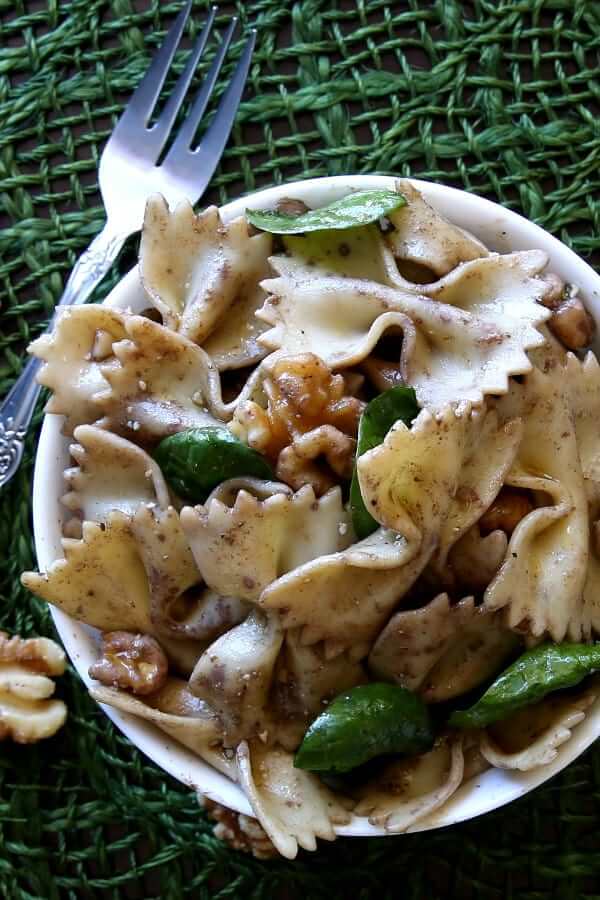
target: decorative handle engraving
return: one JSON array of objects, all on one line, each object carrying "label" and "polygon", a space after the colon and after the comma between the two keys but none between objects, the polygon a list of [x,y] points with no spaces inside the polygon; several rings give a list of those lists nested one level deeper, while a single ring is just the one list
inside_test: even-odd
[{"label": "decorative handle engraving", "polygon": [[6,422],[0,421],[0,485],[4,484],[11,478],[18,468],[22,459],[26,429],[19,429],[14,427],[13,419],[9,418]]},{"label": "decorative handle engraving", "polygon": [[[23,441],[29,427],[41,388],[36,382],[36,375],[41,364],[38,359],[32,358],[27,363],[0,407],[0,487],[7,484],[19,467],[23,453]],[[69,305],[84,303],[107,272],[120,251],[127,234],[115,233],[106,225],[80,257],[72,271],[51,322],[49,328],[53,325],[59,308]]]},{"label": "decorative handle engraving", "polygon": [[83,303],[90,295],[95,287],[103,278],[118,255],[127,235],[109,232],[106,227],[95,237],[87,249],[82,253],[71,272],[58,306],[63,306]]}]

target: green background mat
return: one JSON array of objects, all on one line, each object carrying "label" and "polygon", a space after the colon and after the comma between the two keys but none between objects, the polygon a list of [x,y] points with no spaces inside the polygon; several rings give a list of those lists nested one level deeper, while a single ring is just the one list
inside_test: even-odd
[{"label": "green background mat", "polygon": [[[582,0],[380,3],[259,0],[237,5],[243,23],[257,26],[258,42],[248,87],[228,148],[205,199],[219,202],[264,185],[308,176],[367,172],[415,174],[478,192],[525,214],[589,259],[600,247],[600,88],[599,83],[600,3]],[[67,725],[55,738],[33,747],[0,744],[0,896],[7,898],[236,898],[513,898],[600,898],[600,749],[588,752],[559,777],[508,808],[448,830],[393,838],[340,840],[294,862],[259,862],[230,850],[215,839],[191,792],[157,769],[125,740],[87,697],[75,674],[69,671],[57,689],[70,708]],[[115,119],[177,9],[176,4],[101,0],[0,2],[0,263],[0,395],[6,391],[23,363],[23,345],[42,330],[76,257],[101,226],[103,216],[96,181],[97,157]],[[30,511],[32,440],[25,465],[0,500],[0,623],[13,632],[53,634],[49,613],[19,586],[19,570],[33,566]],[[137,241],[131,240],[99,296],[133,263]],[[207,5],[196,2],[189,39],[200,29]],[[220,6],[221,27],[234,6]]]}]

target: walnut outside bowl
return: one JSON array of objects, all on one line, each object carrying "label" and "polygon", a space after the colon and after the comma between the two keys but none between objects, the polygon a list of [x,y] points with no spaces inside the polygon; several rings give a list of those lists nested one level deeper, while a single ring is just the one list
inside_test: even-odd
[{"label": "walnut outside bowl", "polygon": [[[590,311],[600,327],[600,276],[557,239],[524,218],[490,201],[451,187],[414,180],[415,185],[429,202],[454,223],[472,232],[492,250],[502,252],[540,248],[548,254],[551,268],[564,280],[578,285]],[[491,769],[465,783],[444,806],[419,822],[415,830],[430,830],[473,818],[510,802],[545,782],[564,768],[589,747],[600,734],[600,697],[550,764],[524,773]],[[250,806],[240,787],[153,726],[132,716],[104,706],[105,713],[137,747],[160,767],[187,786],[236,811],[252,815]],[[43,570],[62,555],[61,544],[62,509],[59,498],[63,492],[62,475],[68,461],[69,440],[61,434],[62,416],[46,415],[40,435],[35,470],[33,504],[35,542],[39,566]],[[326,205],[354,190],[393,188],[394,178],[379,176],[352,176],[314,179],[268,189],[227,204],[221,211],[224,219],[229,220],[244,213],[246,207],[270,208],[283,196],[292,196],[303,200],[311,207]],[[94,630],[72,619],[57,609],[51,608],[54,621],[67,652],[83,681],[89,686],[88,668],[97,656],[97,635]],[[105,302],[112,307],[140,311],[148,305],[135,268],[128,273],[114,289]],[[385,834],[382,828],[371,826],[366,818],[355,816],[349,825],[337,829],[337,834],[351,836],[376,836]]]}]

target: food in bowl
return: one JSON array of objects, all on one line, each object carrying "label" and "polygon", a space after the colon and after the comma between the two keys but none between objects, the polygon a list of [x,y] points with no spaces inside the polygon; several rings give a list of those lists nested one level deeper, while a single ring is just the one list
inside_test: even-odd
[{"label": "food in bowl", "polygon": [[144,316],[99,305],[66,310],[52,335],[39,338],[30,349],[45,361],[40,378],[53,392],[48,411],[63,415],[74,465],[65,472],[64,556],[42,573],[25,573],[24,582],[35,593],[103,633],[92,694],[100,701],[150,720],[242,786],[257,817],[281,853],[292,857],[356,813],[391,832],[410,830],[450,799],[462,783],[489,766],[522,771],[549,764],[597,696],[593,674],[600,666],[598,592],[598,364],[593,354],[576,355],[593,340],[593,323],[575,289],[546,271],[547,256],[537,249],[498,254],[436,212],[408,180],[392,191],[352,192],[330,207],[310,210],[292,196],[278,211],[253,211],[224,225],[214,207],[196,217],[187,204],[170,211],[160,197],[149,200],[140,250],[140,275],[150,303]]}]

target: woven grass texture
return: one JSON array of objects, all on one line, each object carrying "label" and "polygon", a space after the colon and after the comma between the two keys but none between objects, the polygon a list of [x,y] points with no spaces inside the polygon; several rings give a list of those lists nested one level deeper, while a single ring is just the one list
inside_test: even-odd
[{"label": "woven grass texture", "polygon": [[[236,9],[244,25],[258,28],[258,41],[247,89],[230,142],[205,200],[220,202],[264,185],[311,176],[367,172],[413,174],[466,188],[512,207],[544,226],[589,260],[600,251],[600,4],[592,0],[494,0],[384,3],[378,0],[251,0],[218,7],[221,27]],[[60,679],[59,693],[69,704],[68,724],[55,738],[33,748],[0,744],[0,896],[8,900],[114,898],[286,898],[378,898],[525,898],[600,898],[600,749],[589,752],[548,785],[506,809],[445,831],[386,839],[338,841],[294,862],[259,862],[232,851],[215,839],[192,794],[142,757],[89,700],[73,672]],[[99,154],[114,121],[177,10],[177,4],[131,0],[86,0],[34,2],[0,0],[0,396],[6,391],[23,364],[23,345],[42,330],[76,257],[103,224],[96,174]],[[49,612],[19,586],[18,573],[34,564],[30,517],[33,438],[20,474],[0,497],[0,626],[25,634],[53,634]],[[132,240],[97,296],[102,296],[133,262],[137,241]],[[187,41],[200,30],[208,5],[196,1]]]}]

